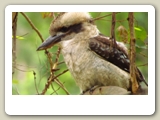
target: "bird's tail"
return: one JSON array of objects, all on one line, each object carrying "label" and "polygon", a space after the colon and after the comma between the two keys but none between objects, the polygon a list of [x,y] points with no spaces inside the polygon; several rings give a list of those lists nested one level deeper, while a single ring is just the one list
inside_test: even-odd
[{"label": "bird's tail", "polygon": [[147,87],[148,85],[148,84],[145,79],[141,72],[137,67],[136,70],[136,76],[138,77],[136,77],[139,83],[140,82],[144,82]]}]

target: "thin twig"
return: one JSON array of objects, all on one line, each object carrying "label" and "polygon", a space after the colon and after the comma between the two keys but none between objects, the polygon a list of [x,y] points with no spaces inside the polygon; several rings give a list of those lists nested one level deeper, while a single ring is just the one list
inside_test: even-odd
[{"label": "thin twig", "polygon": [[148,66],[148,63],[144,63],[146,64],[138,65],[137,64],[138,67],[147,66]]},{"label": "thin twig", "polygon": [[27,65],[23,65],[16,63],[16,66],[12,66],[14,67],[19,66],[31,68],[38,68],[36,67],[35,67]]},{"label": "thin twig", "polygon": [[61,73],[54,77],[53,77],[51,81],[55,81],[53,80],[55,79],[68,71],[68,69],[65,70]]},{"label": "thin twig", "polygon": [[38,30],[34,25],[32,22],[25,13],[21,12],[20,12],[25,18],[29,23],[31,25],[32,29],[34,29],[40,38],[42,42],[44,42],[44,38],[43,40],[42,36]]},{"label": "thin twig", "polygon": [[60,56],[61,48],[59,47],[57,51],[56,58],[53,66],[52,69],[53,70],[57,68],[58,61]]},{"label": "thin twig", "polygon": [[50,94],[56,93],[57,96],[58,94],[56,89],[55,91],[53,84],[51,84],[51,88],[52,88],[54,92]]},{"label": "thin twig", "polygon": [[137,53],[141,55],[144,57],[148,58],[148,56],[141,52]]},{"label": "thin twig", "polygon": [[65,63],[63,60],[62,62],[60,62],[56,65],[59,65]]},{"label": "thin twig", "polygon": [[54,91],[49,95],[51,95],[55,93],[57,94],[57,91],[62,87],[58,87],[58,89]]},{"label": "thin twig", "polygon": [[42,95],[44,95],[52,82],[58,77],[63,74],[67,72],[68,70],[69,69],[65,70],[61,73],[54,77],[50,76],[46,84],[45,83],[45,87],[41,94]]},{"label": "thin twig", "polygon": [[33,72],[33,70],[23,70],[16,67],[14,68],[22,72]]},{"label": "thin twig", "polygon": [[36,72],[34,71],[33,70],[34,80],[36,91],[39,95],[38,88],[36,82]]},{"label": "thin twig", "polygon": [[[108,16],[111,16],[113,14],[109,14],[99,17],[93,19],[93,21],[95,21]],[[117,14],[121,12],[119,12],[114,13]]]},{"label": "thin twig", "polygon": [[29,33],[25,33],[25,34],[19,36],[22,37],[23,37],[27,35]]},{"label": "thin twig", "polygon": [[58,79],[57,77],[55,80],[55,81],[66,93],[68,96],[69,94],[68,90],[64,87],[64,86]]},{"label": "thin twig", "polygon": [[60,56],[61,48],[59,46],[56,57],[55,62],[56,64],[58,61]]}]

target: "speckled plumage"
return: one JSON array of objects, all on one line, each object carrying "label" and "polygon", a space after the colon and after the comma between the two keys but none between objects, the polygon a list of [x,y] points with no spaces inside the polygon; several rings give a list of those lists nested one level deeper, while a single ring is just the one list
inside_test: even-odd
[{"label": "speckled plumage", "polygon": [[86,41],[83,41],[75,43],[75,41],[68,41],[67,46],[65,41],[63,44],[63,42],[61,43],[62,49],[62,53],[67,66],[69,70],[73,76],[77,84],[83,92],[84,91],[88,90],[91,88],[96,85],[106,85],[119,86],[124,88],[127,89],[129,88],[129,83],[130,75],[126,72],[120,69],[116,66],[105,60],[96,54],[88,48],[88,41],[84,40]]}]

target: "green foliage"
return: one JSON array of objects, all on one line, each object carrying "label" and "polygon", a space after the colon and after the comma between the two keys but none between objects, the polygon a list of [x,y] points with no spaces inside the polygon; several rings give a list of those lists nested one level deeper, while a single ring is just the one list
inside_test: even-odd
[{"label": "green foliage", "polygon": [[[20,36],[16,36],[16,39],[20,40],[24,40],[25,38]],[[13,36],[12,37],[13,39]]]},{"label": "green foliage", "polygon": [[137,26],[139,27],[134,27],[135,31],[135,36],[137,40],[142,40],[142,41],[146,40],[147,36],[147,32],[146,31],[142,26]]},{"label": "green foliage", "polygon": [[12,84],[18,84],[19,82],[19,80],[12,80]]}]

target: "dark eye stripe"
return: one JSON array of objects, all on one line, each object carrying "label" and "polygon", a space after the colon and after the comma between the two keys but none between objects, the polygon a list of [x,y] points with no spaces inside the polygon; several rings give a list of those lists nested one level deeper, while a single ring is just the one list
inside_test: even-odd
[{"label": "dark eye stripe", "polygon": [[82,23],[77,24],[73,25],[72,25],[68,27],[63,27],[57,30],[57,32],[67,32],[68,31],[77,33],[81,31],[82,29]]},{"label": "dark eye stripe", "polygon": [[58,31],[62,32],[66,32],[71,28],[67,27],[63,27],[58,30]]}]

